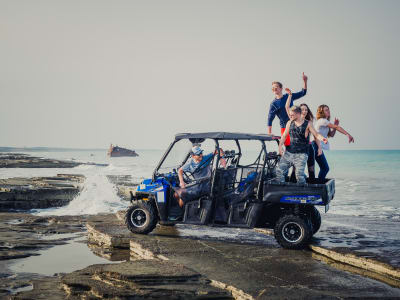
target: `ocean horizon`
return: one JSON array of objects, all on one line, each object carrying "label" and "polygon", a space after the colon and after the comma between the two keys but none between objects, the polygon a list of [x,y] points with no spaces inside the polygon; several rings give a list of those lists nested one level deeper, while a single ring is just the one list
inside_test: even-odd
[{"label": "ocean horizon", "polygon": [[[329,213],[353,216],[363,216],[375,218],[383,218],[398,222],[400,221],[400,202],[398,198],[400,191],[400,150],[333,150],[325,152],[330,168],[327,178],[334,178],[336,183],[336,194],[331,203]],[[107,164],[107,167],[83,165],[68,169],[26,169],[20,168],[0,169],[0,178],[54,176],[61,173],[84,174],[92,184],[95,177],[102,182],[102,176],[111,175],[131,175],[133,181],[138,183],[145,178],[151,177],[153,171],[165,151],[160,149],[135,149],[139,157],[126,157],[112,158],[108,157],[106,149],[63,149],[49,147],[40,151],[35,151],[33,155],[48,158]],[[32,155],[32,151],[18,151],[20,152]],[[89,197],[95,197],[97,191],[93,191]],[[105,191],[98,190],[99,196]],[[320,171],[316,165],[316,174]],[[99,182],[98,187],[105,184]],[[94,206],[92,211],[98,211]]]}]

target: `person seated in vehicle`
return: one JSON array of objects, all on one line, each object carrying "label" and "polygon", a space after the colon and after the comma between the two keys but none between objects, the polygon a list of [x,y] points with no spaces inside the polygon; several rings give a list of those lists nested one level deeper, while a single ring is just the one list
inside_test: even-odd
[{"label": "person seated in vehicle", "polygon": [[[203,155],[203,150],[198,146],[194,146],[191,150],[191,158],[178,170],[179,184],[180,188],[176,190],[174,195],[178,200],[179,207],[183,207],[185,202],[187,202],[199,198],[203,195],[207,194],[210,190],[210,180],[212,163],[214,155],[217,154],[217,150],[213,153]],[[183,177],[184,172],[192,175],[195,180],[199,180],[200,183],[187,187]],[[220,160],[222,167],[226,167],[226,162],[224,158],[223,159],[224,154],[223,150],[219,148],[221,160]]]},{"label": "person seated in vehicle", "polygon": [[[282,156],[276,169],[276,180],[280,182],[285,182],[285,175],[292,164],[295,168],[295,172],[297,183],[304,184],[306,181],[304,172],[308,157],[308,148],[310,131],[316,139],[317,138],[326,144],[328,140],[325,138],[314,129],[312,123],[302,118],[301,113],[301,108],[298,106],[292,106],[289,113],[290,119],[287,124],[284,133],[280,139],[279,150],[280,155]],[[286,150],[283,154],[283,144],[289,134],[290,138],[290,145],[286,146]]]}]

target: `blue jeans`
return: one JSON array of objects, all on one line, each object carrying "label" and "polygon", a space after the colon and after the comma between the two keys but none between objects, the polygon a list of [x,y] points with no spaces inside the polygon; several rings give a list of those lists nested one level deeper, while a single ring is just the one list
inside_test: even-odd
[{"label": "blue jeans", "polygon": [[325,156],[323,152],[322,153],[319,157],[318,154],[318,147],[315,141],[313,141],[312,144],[314,151],[315,155],[315,159],[320,169],[318,177],[318,179],[325,179],[327,174],[329,171],[329,166]]}]

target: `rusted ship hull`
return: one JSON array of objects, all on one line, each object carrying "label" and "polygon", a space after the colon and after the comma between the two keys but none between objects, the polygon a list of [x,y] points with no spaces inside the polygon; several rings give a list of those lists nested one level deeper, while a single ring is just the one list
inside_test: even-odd
[{"label": "rusted ship hull", "polygon": [[126,149],[121,147],[111,145],[108,151],[108,155],[111,157],[135,157],[139,155],[133,150]]}]

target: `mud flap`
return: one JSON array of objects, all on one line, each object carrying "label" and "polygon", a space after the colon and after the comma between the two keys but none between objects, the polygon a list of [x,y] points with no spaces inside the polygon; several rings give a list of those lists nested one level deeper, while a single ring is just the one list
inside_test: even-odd
[{"label": "mud flap", "polygon": [[209,217],[210,219],[212,205],[212,201],[208,199],[200,199],[200,200],[188,202],[185,206],[185,209],[183,221],[185,223],[192,224],[196,224],[200,225],[208,223]]}]

